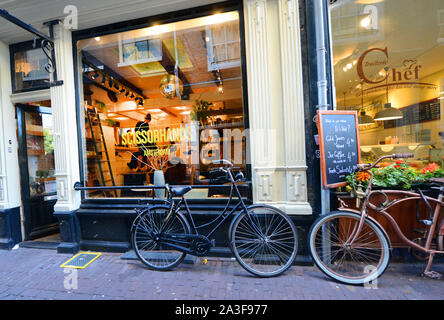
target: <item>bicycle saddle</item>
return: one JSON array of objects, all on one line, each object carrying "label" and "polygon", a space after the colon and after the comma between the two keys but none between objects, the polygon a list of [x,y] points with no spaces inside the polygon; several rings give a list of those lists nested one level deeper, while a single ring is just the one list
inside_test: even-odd
[{"label": "bicycle saddle", "polygon": [[192,190],[192,187],[190,186],[185,186],[183,187],[172,187],[170,190],[173,195],[178,196],[182,196],[184,195],[191,190]]}]

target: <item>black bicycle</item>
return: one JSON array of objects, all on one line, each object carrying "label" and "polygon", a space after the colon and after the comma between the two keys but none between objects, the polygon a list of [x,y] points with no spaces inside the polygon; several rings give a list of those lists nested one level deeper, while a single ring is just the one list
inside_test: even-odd
[{"label": "black bicycle", "polygon": [[[184,195],[191,190],[191,186],[172,187],[165,185],[168,195],[165,205],[152,205],[138,211],[137,216],[132,225],[131,236],[132,245],[138,257],[145,265],[154,270],[168,270],[180,264],[187,254],[203,257],[207,255],[212,245],[210,238],[225,221],[234,215],[228,234],[230,247],[236,259],[244,269],[257,276],[264,277],[270,277],[279,275],[286,271],[293,263],[298,249],[298,237],[296,227],[289,217],[283,211],[271,206],[259,204],[246,206],[239,190],[238,183],[245,180],[242,171],[234,175],[232,163],[226,160],[220,160],[212,163],[221,163],[227,166],[213,170],[223,179],[231,183],[229,199],[225,209],[211,222],[196,226]],[[200,234],[197,230],[215,223],[214,228],[206,235]],[[229,210],[230,205],[233,201],[233,193],[240,200]],[[172,197],[180,197],[179,202]],[[187,215],[182,212],[184,207]]]}]

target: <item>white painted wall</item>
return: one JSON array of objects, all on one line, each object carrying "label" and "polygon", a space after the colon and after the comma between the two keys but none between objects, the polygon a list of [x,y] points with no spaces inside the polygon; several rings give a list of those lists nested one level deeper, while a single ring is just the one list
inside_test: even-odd
[{"label": "white painted wall", "polygon": [[17,207],[21,205],[20,180],[18,157],[18,145],[16,129],[15,109],[10,97],[12,91],[11,84],[10,65],[9,46],[0,41],[0,209],[11,208]]}]

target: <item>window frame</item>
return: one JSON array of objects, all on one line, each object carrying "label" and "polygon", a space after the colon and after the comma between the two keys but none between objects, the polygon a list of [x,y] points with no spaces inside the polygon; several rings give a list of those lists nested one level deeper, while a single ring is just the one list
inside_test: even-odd
[{"label": "window frame", "polygon": [[[83,144],[83,133],[84,127],[82,123],[84,116],[81,109],[80,94],[80,76],[79,59],[77,47],[77,42],[81,40],[113,34],[164,24],[202,17],[217,13],[235,11],[239,13],[240,60],[240,64],[242,79],[242,93],[244,120],[244,130],[249,129],[248,96],[246,62],[245,31],[243,3],[235,0],[229,0],[229,1],[197,7],[171,12],[153,16],[110,24],[81,30],[73,31],[72,36],[73,59],[74,65],[75,95],[78,147],[78,158],[80,173],[80,181],[81,185],[85,185],[85,166]],[[81,197],[82,201],[98,200],[100,202],[113,200],[119,202],[125,202],[132,201],[139,198],[107,198],[93,199],[86,197],[86,192],[81,190]],[[222,200],[207,198],[205,199],[190,199],[190,203],[217,203]],[[252,202],[253,196],[252,184],[249,182],[246,194],[247,201]],[[252,175],[251,164],[246,163],[246,177],[248,181],[252,181]],[[252,158],[248,154],[246,159]],[[246,153],[250,148],[246,147]]]}]

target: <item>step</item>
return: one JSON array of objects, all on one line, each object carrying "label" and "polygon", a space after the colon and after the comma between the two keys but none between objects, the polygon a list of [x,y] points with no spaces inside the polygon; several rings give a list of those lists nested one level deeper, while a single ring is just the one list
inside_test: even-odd
[{"label": "step", "polygon": [[0,249],[5,249],[9,250],[12,244],[10,242],[8,238],[0,238]]},{"label": "step", "polygon": [[25,241],[20,243],[19,242],[19,247],[26,248],[44,249],[57,250],[58,245],[61,243],[57,242],[37,241]]}]

